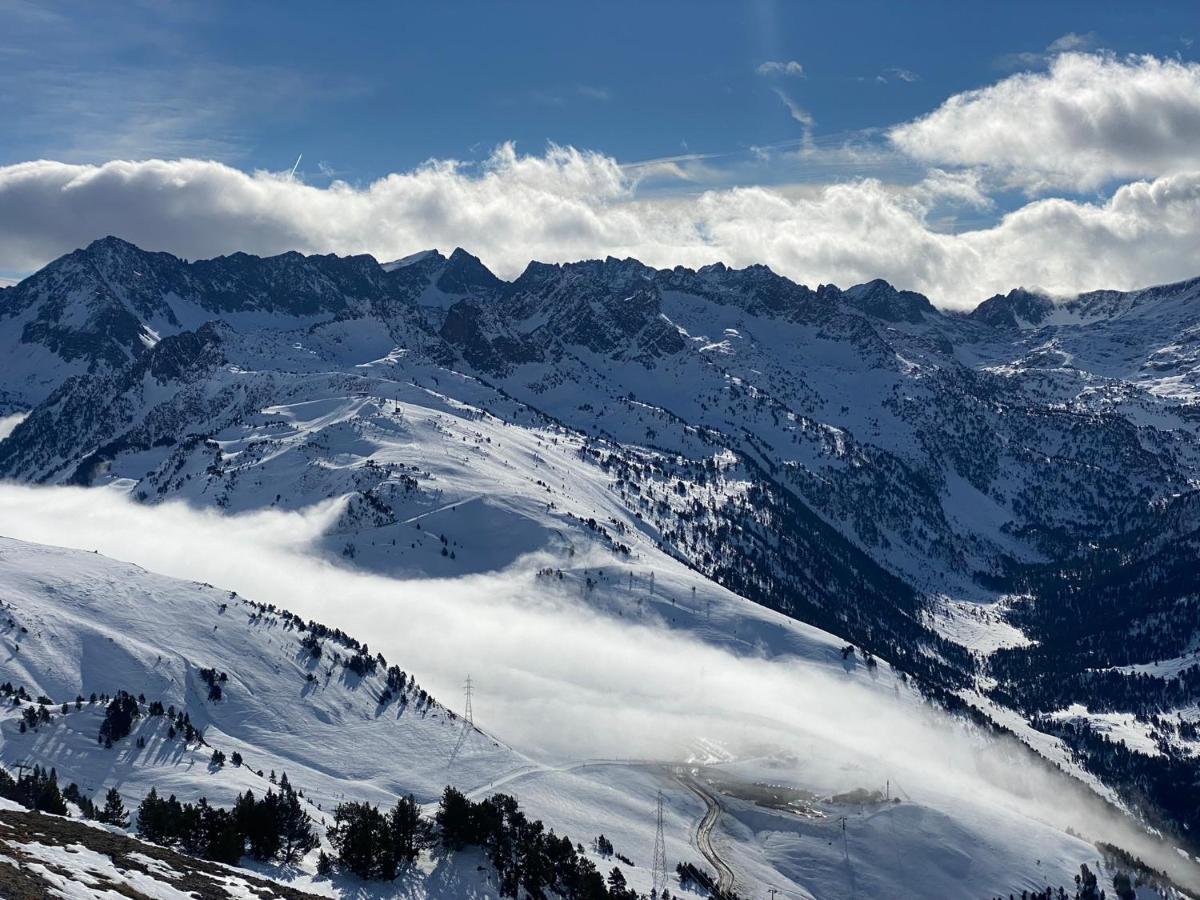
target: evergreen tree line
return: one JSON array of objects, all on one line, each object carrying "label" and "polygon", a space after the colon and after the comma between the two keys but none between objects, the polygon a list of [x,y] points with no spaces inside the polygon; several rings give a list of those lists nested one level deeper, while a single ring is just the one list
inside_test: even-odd
[{"label": "evergreen tree line", "polygon": [[[336,854],[336,862],[344,869],[363,879],[393,880],[401,870],[415,861],[422,850],[433,846],[433,825],[422,816],[413,796],[409,795],[399,799],[390,811],[385,812],[366,802],[341,803],[334,812],[335,825],[329,832],[330,841]],[[319,867],[326,872],[332,869],[334,860],[323,855]]]},{"label": "evergreen tree line", "polygon": [[[645,511],[675,547],[668,547],[713,581],[762,605],[822,628],[890,661],[896,668],[920,679],[919,687],[949,694],[969,683],[976,664],[969,651],[928,627],[923,618],[925,600],[911,586],[882,569],[844,537],[821,520],[787,485],[798,477],[795,471],[778,472],[758,465],[750,456],[739,454],[738,461],[751,485],[736,501],[711,495],[706,504],[697,497],[689,509],[680,510],[646,501],[654,485],[647,485],[656,475],[665,479],[659,486],[662,493],[679,493],[678,480],[700,484],[721,479],[720,470],[711,459],[668,471],[657,458],[643,465],[628,449],[613,446],[610,452],[590,451],[602,469],[616,477],[616,490],[640,519]],[[703,431],[695,435],[706,441]]]},{"label": "evergreen tree line", "polygon": [[[229,599],[237,599],[252,608],[250,624],[281,621],[286,631],[295,631],[302,634],[299,643],[306,653],[315,660],[321,660],[327,655],[357,676],[367,678],[384,672],[385,686],[380,690],[379,704],[384,707],[396,699],[403,708],[414,702],[417,710],[428,710],[436,704],[435,698],[419,685],[414,677],[396,665],[389,665],[383,653],[372,653],[368,644],[359,641],[340,629],[327,626],[313,620],[305,621],[295,614],[271,604],[246,600],[233,593]],[[335,650],[327,651],[324,645],[328,642],[350,652],[346,657]],[[218,673],[220,683],[224,681],[224,673]],[[332,677],[334,669],[330,668],[327,676]],[[310,672],[310,680],[316,679]]]},{"label": "evergreen tree line", "polygon": [[434,849],[449,854],[472,846],[483,850],[497,872],[500,896],[515,897],[522,895],[540,900],[552,895],[571,900],[633,900],[639,896],[627,886],[619,868],[614,868],[607,880],[583,854],[583,848],[545,828],[541,820],[529,820],[512,796],[501,794],[479,801],[472,801],[455,788],[447,786],[432,821],[423,818],[413,797],[401,798],[388,813],[366,803],[342,803],[334,813],[335,825],[329,834],[337,857],[322,857],[319,868],[327,874],[336,866],[363,878],[389,879],[415,860],[421,849]]},{"label": "evergreen tree line", "polygon": [[[1080,865],[1078,874],[1074,875],[1074,890],[1062,887],[1028,891],[1007,894],[1007,900],[1108,900],[1136,900],[1139,887],[1148,886],[1155,896],[1182,896],[1183,892],[1166,874],[1149,866],[1143,860],[1116,846],[1099,841],[1096,846],[1103,858],[1105,867],[1112,871],[1111,891],[1103,886],[1098,874],[1085,863]],[[993,900],[1006,900],[1003,895]]]},{"label": "evergreen tree line", "polygon": [[1108,784],[1113,786],[1124,796],[1139,802],[1155,825],[1172,831],[1186,846],[1195,847],[1194,829],[1200,821],[1200,780],[1195,759],[1169,746],[1160,746],[1160,755],[1152,756],[1139,752],[1097,730],[1085,721],[1060,720],[1046,717],[1031,719],[1032,724],[1040,731],[1058,737],[1071,747],[1080,761]]},{"label": "evergreen tree line", "polygon": [[129,816],[119,792],[115,787],[109,788],[105,796],[105,803],[103,808],[98,808],[90,798],[83,794],[75,783],[71,783],[62,792],[64,798],[78,806],[85,818],[124,828],[129,825]]},{"label": "evergreen tree line", "polygon": [[0,796],[33,810],[64,816],[69,815],[66,800],[74,803],[86,818],[121,827],[128,826],[128,815],[120,794],[115,788],[110,788],[106,794],[104,807],[100,808],[73,783],[60,790],[55,769],[46,770],[39,766],[34,766],[30,771],[22,773],[15,779],[6,771],[0,768]]},{"label": "evergreen tree line", "polygon": [[213,806],[202,797],[197,803],[180,802],[172,795],[164,801],[153,787],[138,808],[138,835],[151,842],[180,849],[190,854],[214,861],[235,864],[247,853],[259,861],[296,862],[315,847],[319,841],[298,795],[290,785],[285,774],[280,780],[278,792],[269,789],[262,798],[256,798],[251,790],[239,796],[232,810]]},{"label": "evergreen tree line", "polygon": [[[638,900],[640,895],[628,887],[622,870],[615,866],[605,879],[580,846],[546,828],[540,820],[529,820],[512,796],[500,794],[475,802],[451,786],[446,787],[433,820],[424,817],[412,794],[401,798],[386,812],[364,801],[339,804],[328,834],[335,856],[320,853],[318,871],[328,876],[336,867],[366,880],[391,880],[416,861],[423,849],[452,853],[472,846],[482,849],[497,872],[500,896],[541,900],[553,895],[567,900]],[[258,798],[249,789],[229,808],[216,807],[201,797],[196,803],[180,802],[173,794],[164,800],[153,787],[137,809],[137,834],[143,839],[213,861],[236,865],[247,854],[261,862],[297,863],[320,843],[299,796],[283,773],[277,787]],[[73,783],[60,791],[56,771],[35,767],[17,778],[0,768],[0,796],[32,809],[67,816],[67,800],[79,807],[84,817],[120,827],[129,826],[129,816],[117,788],[108,789],[101,809]],[[736,894],[718,894],[711,876],[689,864],[679,867],[680,880],[708,888],[716,900],[737,900]],[[612,843],[601,835],[596,844],[612,855]],[[660,900],[671,900],[666,890]]]},{"label": "evergreen tree line", "polygon": [[[106,748],[111,748],[114,743],[128,736],[132,731],[134,723],[144,714],[154,717],[166,717],[170,723],[167,734],[169,741],[181,735],[184,742],[204,744],[203,735],[191,722],[189,713],[184,710],[177,710],[173,705],[166,707],[158,700],[147,703],[144,695],[134,696],[124,691],[119,691],[109,701],[105,709],[105,715],[100,727],[97,740]],[[96,699],[93,693],[92,702]],[[143,714],[143,704],[146,708]]]},{"label": "evergreen tree line", "polygon": [[[711,900],[739,900],[737,893],[721,891],[716,876],[690,862],[682,862],[677,864],[676,871],[679,877],[681,886],[685,888],[698,888],[707,894]],[[664,899],[669,900],[669,896]]]},{"label": "evergreen tree line", "polygon": [[48,772],[37,765],[30,770],[22,773],[15,779],[6,771],[0,768],[0,796],[31,809],[58,815],[67,815],[67,809],[58,783],[56,771],[52,768]]},{"label": "evergreen tree line", "polygon": [[[1007,900],[1066,900],[1107,900],[1108,892],[1101,887],[1097,875],[1085,864],[1081,864],[1079,873],[1074,878],[1075,889],[1071,894],[1062,886],[1055,888],[1047,887],[1043,890],[1028,891],[1023,889],[1019,895],[1010,893]],[[1113,896],[1118,900],[1136,900],[1136,891],[1131,878],[1125,871],[1118,871],[1113,878]],[[1005,900],[1002,896],[994,900]]]}]

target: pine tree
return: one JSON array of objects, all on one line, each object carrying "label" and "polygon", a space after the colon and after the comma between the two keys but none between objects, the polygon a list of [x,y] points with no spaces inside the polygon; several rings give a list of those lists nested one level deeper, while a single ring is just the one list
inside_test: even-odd
[{"label": "pine tree", "polygon": [[286,863],[295,863],[318,845],[318,840],[313,830],[312,825],[297,795],[284,774],[280,783],[280,793],[276,804],[275,819],[280,839],[280,858]]},{"label": "pine tree", "polygon": [[107,706],[104,720],[100,726],[99,737],[107,748],[130,733],[134,720],[140,715],[137,700],[125,692],[121,691]]},{"label": "pine tree", "polygon": [[456,851],[473,842],[475,835],[473,805],[462,793],[452,786],[447,786],[444,790],[435,819],[442,841],[447,848]]},{"label": "pine tree", "polygon": [[129,818],[120,794],[114,786],[107,791],[104,807],[99,817],[101,822],[123,828],[128,826]]},{"label": "pine tree", "polygon": [[201,855],[208,859],[232,865],[238,864],[245,852],[245,839],[230,811],[203,805],[201,817],[201,826],[204,838],[204,848]]},{"label": "pine tree", "polygon": [[34,782],[33,808],[46,813],[63,816],[67,815],[67,808],[57,782],[56,770],[51,769],[48,775],[43,772],[40,779]]},{"label": "pine tree", "polygon": [[391,837],[392,852],[397,866],[409,865],[416,860],[421,850],[428,845],[429,830],[427,821],[421,817],[420,809],[413,796],[410,794],[399,799],[389,815],[388,824]]},{"label": "pine tree", "polygon": [[385,875],[390,867],[394,875],[394,861],[391,856],[388,838],[386,817],[370,804],[357,802],[339,804],[334,814],[336,824],[329,834],[331,842],[338,855],[339,862],[352,873],[364,879]]},{"label": "pine tree", "polygon": [[234,816],[242,832],[248,840],[250,853],[256,860],[265,861],[273,859],[280,850],[280,833],[278,825],[278,796],[270,789],[261,801],[255,799],[252,792],[248,790],[245,795],[239,796],[234,812]]},{"label": "pine tree", "polygon": [[168,830],[164,814],[164,803],[157,793],[156,789],[152,787],[139,806],[137,817],[137,834],[147,840],[154,843],[164,843]]},{"label": "pine tree", "polygon": [[626,879],[619,867],[614,867],[609,874],[607,881],[610,890],[616,893],[623,892],[626,887]]}]

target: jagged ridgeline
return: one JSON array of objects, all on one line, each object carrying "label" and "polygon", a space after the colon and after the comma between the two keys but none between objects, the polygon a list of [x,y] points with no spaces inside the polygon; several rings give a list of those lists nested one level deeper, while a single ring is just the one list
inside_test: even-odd
[{"label": "jagged ridgeline", "polygon": [[[494,569],[557,540],[605,547],[617,565],[664,552],[739,595],[813,624],[897,666],[945,705],[983,704],[974,687],[1061,738],[1125,797],[1169,829],[1195,828],[1195,708],[1197,700],[1194,556],[1200,533],[1197,379],[1193,336],[1200,323],[1200,282],[1129,292],[1102,291],[1059,302],[1022,289],[988,299],[969,314],[947,313],[917,294],[878,281],[847,288],[798,285],[760,266],[657,269],[615,258],[560,265],[533,263],[514,281],[502,281],[466,251],[426,252],[384,265],[369,257],[232,255],[192,263],[106,237],[0,293],[0,404],[29,415],[0,446],[0,476],[32,483],[124,486],[143,503],[179,498],[232,511],[303,508],[332,497],[349,498],[325,545],[346,564],[446,576]],[[1145,738],[1143,747],[1108,751],[1113,716]],[[469,530],[441,510],[470,509]]]}]

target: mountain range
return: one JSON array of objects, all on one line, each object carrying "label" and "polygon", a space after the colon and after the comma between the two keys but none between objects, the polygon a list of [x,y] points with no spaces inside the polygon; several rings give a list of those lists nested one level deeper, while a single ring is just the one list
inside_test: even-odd
[{"label": "mountain range", "polygon": [[[404,578],[458,578],[507,570],[536,554],[551,554],[570,577],[589,559],[584,593],[592,592],[597,553],[611,572],[671,572],[691,588],[671,605],[706,640],[741,651],[816,658],[845,644],[852,658],[885,663],[905,693],[1021,741],[1193,855],[1200,803],[1200,494],[1200,279],[1131,292],[1101,291],[1060,299],[1020,288],[985,300],[969,313],[943,312],[922,295],[879,281],[848,287],[798,285],[762,266],[653,269],[633,259],[530,265],[515,281],[500,280],[469,252],[429,250],[383,265],[369,256],[234,255],[190,262],[107,237],[0,291],[0,411],[17,423],[0,443],[0,477],[18,483],[113,489],[147,507],[175,500],[228,514],[328,510],[317,544],[325,558],[351,570]],[[339,794],[327,764],[222,723],[233,746],[286,759],[328,803]],[[59,678],[4,663],[1,674],[55,699],[89,691],[80,648]],[[820,649],[768,635],[767,614],[814,629]],[[183,671],[154,682],[154,692],[185,704]],[[800,869],[775,862],[771,875],[822,896]],[[497,741],[488,776],[525,764]],[[438,778],[412,776],[408,788],[433,803]],[[598,586],[588,603],[612,613],[616,589]],[[145,658],[125,678],[149,696]],[[1008,893],[989,868],[972,889]],[[360,796],[373,800],[402,786],[376,780]],[[149,623],[155,649],[184,642]],[[915,895],[941,882],[915,880],[893,895]],[[44,567],[37,551],[15,548],[4,553]],[[248,653],[230,646],[211,652],[226,661]],[[98,577],[69,561],[79,584]],[[206,655],[199,645],[181,653],[198,664]],[[85,765],[78,779],[104,780]]]}]

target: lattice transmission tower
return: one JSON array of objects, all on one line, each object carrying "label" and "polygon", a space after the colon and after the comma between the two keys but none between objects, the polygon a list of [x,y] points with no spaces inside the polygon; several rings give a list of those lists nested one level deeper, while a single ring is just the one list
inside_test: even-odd
[{"label": "lattice transmission tower", "polygon": [[667,886],[663,808],[663,796],[661,790],[657,794],[657,813],[656,832],[652,868],[652,896],[661,897]]},{"label": "lattice transmission tower", "polygon": [[462,729],[448,759],[448,767],[452,766],[471,732],[474,730],[472,701],[473,685],[470,675],[468,675],[464,685],[464,694],[465,698]]},{"label": "lattice transmission tower", "polygon": [[473,687],[471,677],[468,673],[464,687],[465,700],[464,713],[465,719],[469,726],[473,727],[473,718],[472,699]]}]

